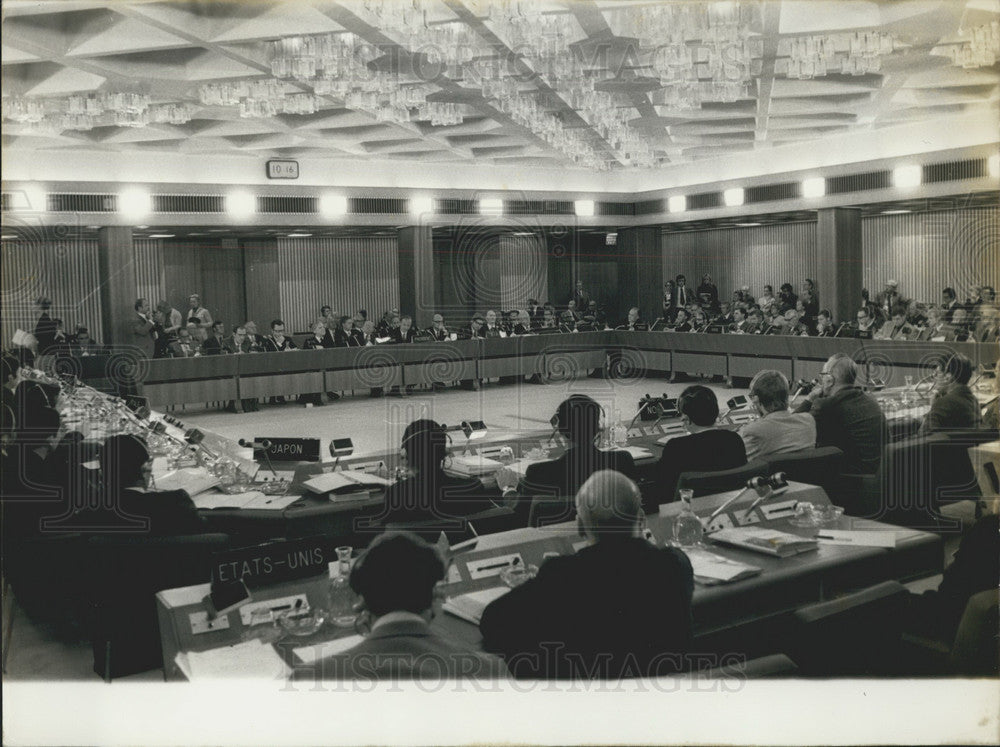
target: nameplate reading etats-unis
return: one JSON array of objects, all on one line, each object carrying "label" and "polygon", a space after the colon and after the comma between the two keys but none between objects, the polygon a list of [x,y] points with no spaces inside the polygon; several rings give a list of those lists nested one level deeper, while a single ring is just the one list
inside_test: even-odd
[{"label": "nameplate reading etats-unis", "polygon": [[231,550],[216,554],[213,559],[212,576],[213,581],[227,582],[241,580],[250,588],[256,588],[284,581],[304,578],[328,572],[329,563],[337,558],[330,542],[321,536],[294,540],[263,543],[259,545]]}]

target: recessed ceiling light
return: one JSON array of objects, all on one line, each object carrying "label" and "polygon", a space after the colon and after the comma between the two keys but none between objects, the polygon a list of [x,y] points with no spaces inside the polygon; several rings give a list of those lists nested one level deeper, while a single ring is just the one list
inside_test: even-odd
[{"label": "recessed ceiling light", "polygon": [[299,238],[310,237],[313,235],[310,233],[291,233],[287,234],[287,238]]},{"label": "recessed ceiling light", "polygon": [[724,202],[727,207],[734,207],[743,205],[744,201],[744,190],[740,187],[727,189],[723,193]]},{"label": "recessed ceiling light", "polygon": [[9,235],[0,235],[0,240],[14,240],[18,238],[18,236],[16,235],[11,235],[7,234]]},{"label": "recessed ceiling light", "polygon": [[686,195],[675,195],[668,198],[668,209],[670,213],[684,212],[686,209]]},{"label": "recessed ceiling light", "polygon": [[134,219],[144,217],[150,213],[152,209],[152,200],[149,192],[139,188],[131,187],[122,191],[118,196],[118,210],[126,219]]},{"label": "recessed ceiling light", "polygon": [[250,192],[243,190],[239,190],[228,194],[225,200],[226,210],[229,215],[235,218],[246,218],[252,216],[257,210],[256,197]]},{"label": "recessed ceiling light", "polygon": [[759,222],[739,222],[734,225],[740,227],[754,227],[764,225]]},{"label": "recessed ceiling light", "polygon": [[896,188],[911,188],[919,186],[922,181],[922,168],[918,165],[907,165],[896,168],[893,173],[893,183]]},{"label": "recessed ceiling light", "polygon": [[891,209],[882,211],[882,215],[903,214],[913,212],[908,209]]},{"label": "recessed ceiling light", "polygon": [[147,238],[154,239],[171,238],[175,237],[175,234],[150,234]]},{"label": "recessed ceiling light", "polygon": [[802,195],[806,198],[816,198],[824,196],[826,187],[825,178],[820,177],[806,179],[802,181]]},{"label": "recessed ceiling light", "polygon": [[575,214],[579,217],[591,217],[595,215],[595,202],[592,200],[578,200],[574,202]]},{"label": "recessed ceiling light", "polygon": [[319,202],[319,212],[324,217],[331,218],[342,217],[348,213],[348,199],[342,195],[332,194],[325,194],[320,197]]}]

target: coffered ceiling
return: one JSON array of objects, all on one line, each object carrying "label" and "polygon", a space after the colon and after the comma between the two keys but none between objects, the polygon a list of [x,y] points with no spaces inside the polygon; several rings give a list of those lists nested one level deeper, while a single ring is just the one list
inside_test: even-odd
[{"label": "coffered ceiling", "polygon": [[[892,2],[736,2],[690,5],[622,0],[532,0],[519,3],[500,0],[166,0],[5,0],[3,4],[2,59],[4,108],[3,147],[12,151],[230,155],[417,163],[477,163],[523,167],[627,170],[730,157],[793,143],[852,133],[862,136],[887,128],[997,110],[1000,64],[961,67],[953,56],[1000,19],[998,0],[903,0]],[[275,57],[306,65],[306,70],[283,70]],[[808,68],[825,51],[826,75]],[[344,49],[355,55],[344,65]]]}]

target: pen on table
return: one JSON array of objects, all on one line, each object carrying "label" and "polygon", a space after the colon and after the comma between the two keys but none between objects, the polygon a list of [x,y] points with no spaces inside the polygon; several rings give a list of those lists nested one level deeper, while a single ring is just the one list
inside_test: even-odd
[{"label": "pen on table", "polygon": [[815,538],[820,539],[835,540],[849,542],[854,541],[850,538],[844,537],[834,537],[834,536],[818,534]]},{"label": "pen on table", "polygon": [[768,511],[769,516],[774,514],[794,510],[796,505],[786,506],[781,508],[775,509]]},{"label": "pen on table", "polygon": [[515,557],[512,561],[507,561],[486,566],[481,566],[477,569],[481,571],[507,567],[513,565],[517,565],[519,562],[519,558]]}]

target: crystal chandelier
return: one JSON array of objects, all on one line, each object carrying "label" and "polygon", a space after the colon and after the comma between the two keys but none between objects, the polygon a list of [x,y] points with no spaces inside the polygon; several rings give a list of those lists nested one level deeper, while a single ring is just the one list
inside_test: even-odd
[{"label": "crystal chandelier", "polygon": [[788,45],[787,54],[789,58],[786,76],[791,79],[810,79],[836,73],[858,76],[881,71],[881,57],[892,53],[894,49],[894,39],[890,34],[879,32],[857,32],[852,34],[839,34],[799,37],[783,42]]},{"label": "crystal chandelier", "polygon": [[984,24],[969,30],[960,30],[958,35],[969,38],[958,44],[948,45],[948,52],[953,64],[968,69],[993,66],[1000,57],[1000,21],[995,20],[988,24]]}]

